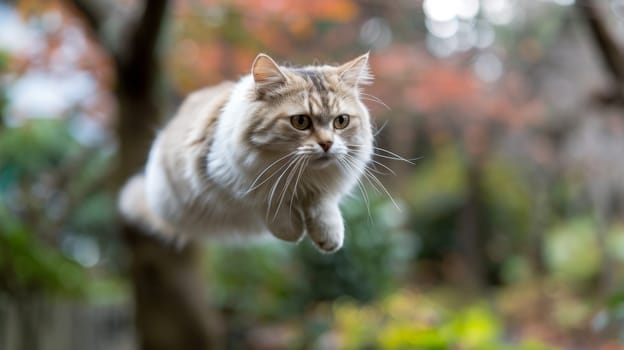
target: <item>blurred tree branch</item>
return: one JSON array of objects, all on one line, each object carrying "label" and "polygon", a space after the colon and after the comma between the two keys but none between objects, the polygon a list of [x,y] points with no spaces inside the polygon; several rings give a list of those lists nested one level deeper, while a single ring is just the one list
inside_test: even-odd
[{"label": "blurred tree branch", "polygon": [[101,15],[92,1],[86,0],[71,0],[71,2],[78,12],[82,15],[83,19],[91,29],[95,33],[99,35],[101,26],[102,18],[101,20],[102,15]]},{"label": "blurred tree branch", "polygon": [[586,22],[606,69],[610,73],[614,83],[614,89],[605,93],[599,94],[598,99],[605,104],[624,104],[624,59],[624,52],[617,42],[614,36],[608,28],[607,21],[594,0],[580,0],[576,2],[577,8]]},{"label": "blurred tree branch", "polygon": [[[114,60],[117,73],[119,79],[126,79],[129,84],[130,90],[139,91],[146,91],[153,81],[154,74],[150,74],[156,69],[156,47],[164,21],[168,0],[156,0],[146,1],[136,20],[121,24],[124,27],[129,27],[128,36],[129,40],[125,42],[114,42],[113,38],[107,37],[103,29],[104,23],[107,19],[107,15],[100,1],[88,0],[69,0],[85,21],[87,25]],[[127,84],[120,84],[123,88]],[[135,86],[140,83],[144,86]]]},{"label": "blurred tree branch", "polygon": [[159,69],[157,62],[157,43],[160,37],[165,17],[168,1],[166,0],[152,0],[146,1],[144,10],[138,21],[134,25],[135,30],[130,35],[130,39],[125,48],[126,52],[120,55],[121,59],[118,69],[119,79],[124,81],[123,87],[129,88],[128,92],[149,92],[155,81],[156,76],[155,71]]},{"label": "blurred tree branch", "polygon": [[67,0],[75,9],[85,22],[88,28],[114,61],[116,68],[119,64],[119,58],[118,53],[111,44],[111,40],[105,36],[102,29],[104,25],[103,24],[107,16],[106,16],[99,1],[89,0]]},{"label": "blurred tree branch", "polygon": [[[615,105],[624,106],[624,51],[620,46],[612,32],[608,29],[607,20],[595,0],[578,0],[576,5],[585,20],[605,66],[612,80],[613,87],[606,91],[598,92],[594,98],[604,105]],[[596,231],[599,247],[603,260],[601,264],[600,278],[598,282],[599,292],[605,294],[609,293],[611,289],[614,276],[614,262],[607,252],[608,250],[607,236],[608,226],[608,205],[605,198],[594,198],[595,206]]]}]

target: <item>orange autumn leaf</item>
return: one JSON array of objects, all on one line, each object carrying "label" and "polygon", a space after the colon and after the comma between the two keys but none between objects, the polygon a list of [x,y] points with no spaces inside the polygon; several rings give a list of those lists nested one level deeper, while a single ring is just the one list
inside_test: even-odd
[{"label": "orange autumn leaf", "polygon": [[322,18],[339,22],[345,22],[353,19],[358,14],[358,9],[352,1],[346,0],[321,0],[323,1],[309,2],[305,2],[312,4],[312,13],[320,18]]}]

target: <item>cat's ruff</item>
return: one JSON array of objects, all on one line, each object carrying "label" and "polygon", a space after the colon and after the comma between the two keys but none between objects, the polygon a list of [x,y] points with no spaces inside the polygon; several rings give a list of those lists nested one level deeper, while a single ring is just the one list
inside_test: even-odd
[{"label": "cat's ruff", "polygon": [[314,66],[291,68],[278,66],[270,57],[260,53],[253,64],[251,73],[235,83],[227,82],[195,92],[186,99],[175,116],[158,135],[151,148],[145,172],[130,179],[120,193],[119,208],[124,218],[160,236],[187,239],[205,236],[257,235],[268,232],[285,241],[299,241],[306,233],[323,252],[332,252],[343,246],[344,226],[338,203],[355,186],[371,158],[373,147],[373,138],[369,113],[360,98],[360,85],[370,82],[367,54],[340,66]]}]

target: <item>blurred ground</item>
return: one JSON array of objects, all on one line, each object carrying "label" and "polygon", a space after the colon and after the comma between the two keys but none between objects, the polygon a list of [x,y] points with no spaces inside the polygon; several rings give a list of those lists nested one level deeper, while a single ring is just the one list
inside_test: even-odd
[{"label": "blurred ground", "polygon": [[[372,0],[179,0],[167,2],[164,21],[151,31],[157,47],[137,46],[142,16],[155,4],[136,0],[45,1],[19,0],[0,4],[0,349],[135,349],[133,277],[128,267],[132,254],[124,248],[114,206],[120,168],[127,166],[127,107],[142,84],[149,84],[165,120],[182,98],[193,90],[247,73],[257,52],[266,52],[283,64],[339,63],[370,50],[375,83],[364,92],[378,128],[375,174],[388,189],[388,195],[371,180],[343,206],[348,225],[346,248],[333,256],[320,255],[306,241],[297,246],[271,240],[244,244],[208,243],[202,247],[201,273],[211,295],[210,306],[222,319],[224,347],[230,349],[624,349],[624,164],[624,95],[624,0],[411,0],[391,2]],[[142,50],[152,50],[160,63],[142,72],[127,70],[129,57],[140,57]],[[164,120],[133,126],[152,134]],[[413,160],[413,164],[392,160],[394,153]]]}]

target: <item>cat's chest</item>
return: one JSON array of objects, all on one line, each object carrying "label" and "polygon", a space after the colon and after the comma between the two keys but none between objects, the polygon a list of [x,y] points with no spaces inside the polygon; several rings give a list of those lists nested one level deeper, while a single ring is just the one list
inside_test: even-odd
[{"label": "cat's chest", "polygon": [[198,233],[203,232],[208,228],[217,235],[221,232],[225,233],[252,234],[262,230],[263,224],[259,215],[255,201],[236,197],[227,191],[215,186],[205,191],[201,197],[197,198],[188,212],[187,223],[192,223],[187,231],[193,231]]}]

